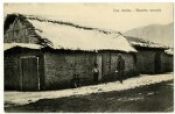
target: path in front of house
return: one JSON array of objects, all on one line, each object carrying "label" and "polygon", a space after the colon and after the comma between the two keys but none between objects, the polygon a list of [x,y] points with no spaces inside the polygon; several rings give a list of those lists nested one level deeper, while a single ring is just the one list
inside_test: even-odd
[{"label": "path in front of house", "polygon": [[124,90],[133,89],[137,87],[159,83],[167,81],[173,80],[173,73],[167,73],[165,74],[161,74],[151,75],[143,74],[138,77],[135,77],[124,80],[122,84],[118,81],[105,83],[97,85],[86,86],[73,89],[55,90],[50,91],[34,92],[26,92],[8,91],[4,92],[4,96],[5,104],[6,107],[10,106],[23,105],[38,101],[38,100],[43,99],[52,99],[64,97],[67,97],[75,95],[85,95],[93,93],[107,92],[114,91],[120,91]]}]

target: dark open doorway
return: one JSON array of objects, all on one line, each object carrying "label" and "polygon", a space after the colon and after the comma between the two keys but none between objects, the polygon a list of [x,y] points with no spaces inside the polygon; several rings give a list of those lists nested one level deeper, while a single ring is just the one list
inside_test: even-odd
[{"label": "dark open doorway", "polygon": [[161,71],[161,53],[159,52],[158,51],[155,55],[155,73],[160,73]]}]

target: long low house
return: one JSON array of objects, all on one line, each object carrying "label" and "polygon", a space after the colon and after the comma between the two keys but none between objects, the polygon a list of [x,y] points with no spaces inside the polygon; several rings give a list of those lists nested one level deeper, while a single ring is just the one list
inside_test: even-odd
[{"label": "long low house", "polygon": [[41,17],[17,14],[8,14],[5,19],[4,24],[4,51],[5,89],[26,91],[29,90],[36,90],[57,89],[61,88],[70,87],[71,81],[75,75],[79,77],[81,85],[85,85],[93,83],[93,75],[92,70],[94,66],[94,62],[98,64],[100,73],[99,74],[99,81],[114,80],[117,74],[116,70],[118,59],[119,53],[124,58],[125,62],[125,75],[134,75],[136,72],[136,68],[135,53],[137,52],[128,42],[122,35],[118,34],[109,34],[103,31],[96,29],[92,28],[84,27],[71,23],[48,19],[42,18]]},{"label": "long low house", "polygon": [[136,55],[136,60],[137,72],[140,73],[145,73],[150,74],[155,73],[172,72],[173,70],[173,53],[172,49],[168,49],[170,48],[166,46],[161,44],[155,43],[148,41],[143,40],[138,38],[127,36],[125,36],[128,40],[138,52]]}]

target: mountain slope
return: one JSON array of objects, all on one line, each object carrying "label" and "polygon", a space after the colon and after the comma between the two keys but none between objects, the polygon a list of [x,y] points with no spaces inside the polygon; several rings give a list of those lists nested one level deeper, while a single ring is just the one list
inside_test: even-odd
[{"label": "mountain slope", "polygon": [[170,46],[173,46],[173,28],[174,24],[173,26],[174,23],[170,23],[166,25],[164,25],[154,24],[142,27],[132,29],[124,33],[124,35],[129,36],[137,37],[142,39],[147,40],[154,42],[159,43]]}]

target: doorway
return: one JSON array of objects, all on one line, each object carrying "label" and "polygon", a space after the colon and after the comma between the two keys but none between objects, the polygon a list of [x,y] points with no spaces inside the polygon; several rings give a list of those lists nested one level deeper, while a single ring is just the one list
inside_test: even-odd
[{"label": "doorway", "polygon": [[40,90],[40,84],[39,69],[39,57],[33,56],[28,56],[26,57],[21,57],[20,59],[21,65],[20,63],[21,67],[21,74],[20,81],[21,79],[20,83],[21,82],[20,86],[22,91],[33,91]]},{"label": "doorway", "polygon": [[161,71],[161,53],[159,52],[158,51],[155,55],[155,73],[160,73]]}]

